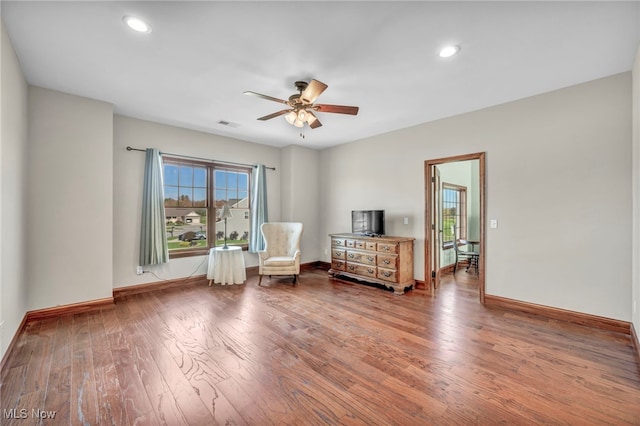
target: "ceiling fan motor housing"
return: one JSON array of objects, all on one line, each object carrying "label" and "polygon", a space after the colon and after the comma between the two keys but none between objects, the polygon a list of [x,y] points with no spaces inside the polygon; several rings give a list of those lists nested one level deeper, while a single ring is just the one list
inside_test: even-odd
[{"label": "ceiling fan motor housing", "polygon": [[307,88],[308,84],[307,82],[303,81],[296,81],[294,84],[297,90],[301,93]]}]

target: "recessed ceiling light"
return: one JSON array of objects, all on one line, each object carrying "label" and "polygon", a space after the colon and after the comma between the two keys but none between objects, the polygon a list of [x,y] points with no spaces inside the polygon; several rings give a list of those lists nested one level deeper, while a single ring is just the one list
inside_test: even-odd
[{"label": "recessed ceiling light", "polygon": [[447,58],[452,56],[456,54],[460,51],[460,46],[454,45],[449,45],[442,48],[439,53],[439,56],[443,58]]},{"label": "recessed ceiling light", "polygon": [[123,21],[129,28],[137,32],[143,33],[147,34],[151,32],[151,27],[147,23],[140,19],[135,17],[129,16],[124,16]]}]

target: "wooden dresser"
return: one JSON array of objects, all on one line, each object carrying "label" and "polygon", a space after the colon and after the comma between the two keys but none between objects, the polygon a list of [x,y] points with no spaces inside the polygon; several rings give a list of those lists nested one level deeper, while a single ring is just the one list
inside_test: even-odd
[{"label": "wooden dresser", "polygon": [[389,289],[393,289],[395,294],[403,294],[407,288],[412,289],[415,284],[413,272],[413,252],[414,238],[384,236],[380,237],[370,237],[353,234],[331,234],[331,268],[328,273],[334,276],[344,276],[364,281],[383,285]]}]

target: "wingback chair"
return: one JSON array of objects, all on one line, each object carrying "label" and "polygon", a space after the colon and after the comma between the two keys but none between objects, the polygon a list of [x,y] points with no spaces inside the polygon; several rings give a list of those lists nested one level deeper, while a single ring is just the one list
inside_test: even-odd
[{"label": "wingback chair", "polygon": [[293,283],[296,284],[300,269],[300,241],[303,229],[303,223],[277,222],[262,224],[261,231],[265,241],[265,249],[258,252],[259,256],[259,285],[261,285],[262,275],[293,275]]}]

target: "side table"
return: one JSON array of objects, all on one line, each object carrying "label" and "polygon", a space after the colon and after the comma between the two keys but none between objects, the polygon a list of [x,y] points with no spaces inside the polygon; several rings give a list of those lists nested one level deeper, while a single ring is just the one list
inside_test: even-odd
[{"label": "side table", "polygon": [[226,250],[221,247],[211,248],[209,252],[207,277],[210,287],[213,281],[222,285],[243,284],[246,279],[246,272],[242,247],[236,246],[229,246]]}]

